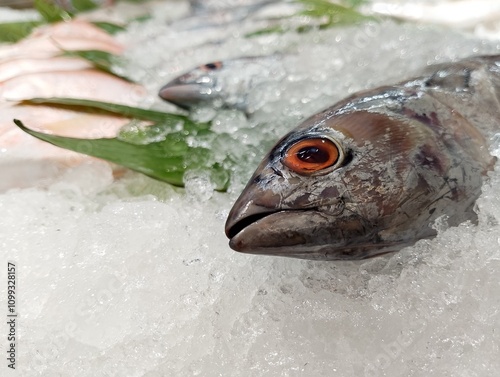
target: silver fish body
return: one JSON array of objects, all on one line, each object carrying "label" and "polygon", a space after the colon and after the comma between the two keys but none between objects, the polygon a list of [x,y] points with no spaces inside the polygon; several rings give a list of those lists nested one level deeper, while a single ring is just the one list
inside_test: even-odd
[{"label": "silver fish body", "polygon": [[226,229],[231,248],[240,252],[326,260],[361,259],[399,250],[421,239],[435,236],[436,232],[431,226],[440,216],[446,216],[450,226],[478,218],[472,207],[480,194],[484,176],[493,167],[494,161],[488,150],[488,139],[500,126],[500,56],[470,58],[454,63],[435,66],[420,76],[401,83],[355,94],[305,121],[279,141],[266,156],[234,205],[227,220]]},{"label": "silver fish body", "polygon": [[239,9],[247,9],[245,8],[253,9],[272,3],[277,2],[277,0],[265,0],[257,2],[254,0],[215,0],[189,0],[190,6],[195,13],[204,13],[224,10]]},{"label": "silver fish body", "polygon": [[160,89],[159,96],[164,100],[188,110],[194,107],[235,108],[246,113],[252,113],[252,107],[247,97],[249,93],[253,91],[260,85],[267,84],[271,81],[277,81],[282,79],[286,76],[280,55],[270,55],[268,56],[261,56],[245,57],[213,62],[199,66],[184,74],[172,80]]}]

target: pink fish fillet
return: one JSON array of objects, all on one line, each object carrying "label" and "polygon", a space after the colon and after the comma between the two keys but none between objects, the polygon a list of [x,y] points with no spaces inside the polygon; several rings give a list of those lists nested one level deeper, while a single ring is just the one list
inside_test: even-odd
[{"label": "pink fish fillet", "polygon": [[[14,125],[12,120],[16,118],[22,120],[24,124],[39,131],[66,136],[84,138],[99,138],[116,136],[119,129],[130,120],[122,117],[82,113],[43,106],[17,105],[9,105],[3,104],[0,108],[0,171],[2,171],[2,178],[0,182],[0,192],[13,188],[28,187],[52,182],[67,170],[93,159],[87,156],[60,148],[39,140],[23,132]],[[114,171],[117,175],[124,170],[117,166]]]},{"label": "pink fish fillet", "polygon": [[94,41],[99,41],[119,45],[117,41],[110,35],[100,28],[84,20],[70,20],[72,21],[63,22],[42,26],[35,29],[27,39],[45,37],[67,39],[88,39]]},{"label": "pink fish fillet", "polygon": [[[123,51],[123,46],[102,30],[85,21],[70,21],[39,28],[26,39],[15,44],[0,47],[0,169],[2,176],[0,183],[0,192],[13,188],[41,185],[52,182],[64,173],[85,161],[90,162],[95,160],[87,156],[62,149],[39,140],[25,133],[14,125],[13,119],[19,119],[28,127],[48,133],[79,138],[99,138],[116,136],[119,129],[130,120],[122,117],[90,114],[45,106],[23,105],[19,101],[36,97],[68,97],[117,103],[127,105],[136,106],[144,99],[146,92],[142,86],[128,82],[115,76],[91,68],[89,62],[82,59],[56,56],[63,50],[100,50],[118,54]],[[124,171],[121,167],[113,171]]]},{"label": "pink fish fillet", "polygon": [[59,71],[73,71],[93,68],[92,67],[91,63],[79,58],[60,57],[38,58],[16,58],[0,62],[0,82],[16,77],[31,73]]},{"label": "pink fish fillet", "polygon": [[67,97],[111,102],[129,105],[136,105],[146,95],[146,91],[142,86],[128,82],[124,80],[103,72],[92,69],[87,70],[31,73],[10,79],[0,84],[0,101],[18,101],[38,97]]},{"label": "pink fish fillet", "polygon": [[74,51],[75,50],[99,50],[115,54],[119,54],[123,52],[123,47],[116,43],[112,44],[105,41],[80,38],[39,37],[27,39],[22,42],[10,45],[0,47],[0,61],[22,57],[51,57],[66,50]]},{"label": "pink fish fillet", "polygon": [[26,57],[30,58],[51,57],[60,53],[64,50],[98,50],[116,54],[121,54],[125,48],[111,36],[102,30],[90,23],[80,20],[72,20],[74,21],[62,22],[36,28],[30,36],[14,44],[0,46],[0,61],[10,60],[15,58]]}]

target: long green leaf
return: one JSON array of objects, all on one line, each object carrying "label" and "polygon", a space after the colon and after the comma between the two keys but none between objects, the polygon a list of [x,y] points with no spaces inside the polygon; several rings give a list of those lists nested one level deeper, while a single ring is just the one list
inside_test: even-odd
[{"label": "long green leaf", "polygon": [[71,0],[71,9],[65,9],[55,4],[51,1],[47,0],[35,0],[34,3],[36,9],[46,22],[50,23],[62,21],[66,21],[72,18],[75,14],[92,10],[97,8],[99,5],[91,0]]},{"label": "long green leaf", "polygon": [[307,24],[298,26],[286,25],[278,25],[254,31],[246,34],[245,37],[253,37],[273,33],[277,34],[289,30],[294,30],[300,33],[307,32],[313,30],[330,28],[340,26],[355,24],[359,22],[374,20],[379,19],[371,16],[366,16],[353,9],[358,5],[362,4],[365,0],[345,0],[346,6],[333,3],[326,0],[293,0],[301,4],[306,8],[293,15],[284,18],[283,20],[292,19],[298,16],[307,16],[315,20]]},{"label": "long green leaf", "polygon": [[72,0],[72,2],[71,3],[76,12],[84,12],[92,10],[97,8],[98,6],[97,2],[95,2],[91,0]]},{"label": "long green leaf", "polygon": [[273,26],[261,29],[251,32],[248,33],[244,35],[246,38],[250,38],[269,34],[282,34],[289,30],[288,29],[281,25],[275,25],[277,26]]},{"label": "long green leaf", "polygon": [[193,122],[187,117],[182,115],[166,113],[158,111],[127,106],[113,103],[71,98],[60,98],[55,97],[51,98],[34,98],[22,101],[26,104],[37,104],[67,107],[79,111],[86,112],[103,113],[119,115],[126,117],[157,122],[165,122],[170,121],[176,123],[180,121],[183,122]]},{"label": "long green leaf", "polygon": [[35,131],[25,127],[20,120],[13,121],[23,131],[39,139],[63,148],[107,160],[176,186],[183,186],[183,175],[188,170],[209,170],[217,190],[223,191],[227,189],[229,178],[229,172],[222,168],[220,164],[214,162],[207,166],[207,162],[211,161],[210,150],[205,148],[191,147],[185,142],[184,135],[177,133],[168,134],[162,141],[145,144],[134,144],[116,138],[82,139],[65,137],[47,134]]},{"label": "long green leaf", "polygon": [[121,63],[120,57],[105,51],[97,50],[65,50],[60,56],[75,57],[80,58],[85,60],[92,64],[95,68],[99,70],[113,75],[123,79],[127,81],[132,82],[132,80],[115,72],[115,67]]},{"label": "long green leaf", "polygon": [[25,22],[18,22],[6,23],[0,24],[0,42],[16,42],[22,39],[30,34],[34,28],[43,24],[42,22],[34,21],[29,21]]},{"label": "long green leaf", "polygon": [[120,25],[113,23],[101,21],[96,21],[91,23],[105,31],[109,34],[113,35],[119,32],[126,30],[125,26]]},{"label": "long green leaf", "polygon": [[324,0],[299,0],[299,2],[305,5],[306,9],[300,12],[301,14],[315,18],[321,18],[326,17],[331,21],[323,25],[335,26],[345,24],[353,24],[362,21],[372,20],[375,18],[368,16],[366,16],[349,7],[347,7]]},{"label": "long green leaf", "polygon": [[69,12],[51,3],[47,0],[35,0],[34,5],[38,12],[46,22],[50,23],[69,20],[73,16]]},{"label": "long green leaf", "polygon": [[345,6],[353,8],[359,7],[359,6],[364,4],[368,2],[368,0],[343,0],[342,2]]},{"label": "long green leaf", "polygon": [[[7,42],[11,43],[19,41],[29,35],[33,29],[48,22],[59,22],[57,21],[67,20],[73,16],[73,13],[63,9],[46,0],[37,0],[35,4],[38,11],[42,17],[44,21],[30,21],[14,22],[0,23],[0,42]],[[115,24],[107,22],[91,22],[110,34],[114,34],[125,29],[125,27]],[[73,6],[77,12],[93,9],[98,5],[90,0],[81,0],[78,3],[73,0]]]}]

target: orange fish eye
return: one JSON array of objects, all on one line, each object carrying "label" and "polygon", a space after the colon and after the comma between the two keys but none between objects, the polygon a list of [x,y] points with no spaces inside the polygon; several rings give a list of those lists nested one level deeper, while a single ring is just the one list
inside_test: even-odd
[{"label": "orange fish eye", "polygon": [[302,174],[312,173],[329,167],[334,165],[339,159],[341,152],[336,144],[329,139],[321,138],[312,138],[301,140],[291,146],[286,153],[283,159],[284,165],[297,173]]}]

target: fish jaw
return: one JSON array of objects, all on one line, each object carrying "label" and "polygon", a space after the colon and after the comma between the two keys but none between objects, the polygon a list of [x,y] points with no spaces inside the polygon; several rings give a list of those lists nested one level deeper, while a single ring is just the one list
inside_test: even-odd
[{"label": "fish jaw", "polygon": [[259,177],[274,174],[267,166],[261,165],[257,170],[258,174],[254,175],[234,205],[228,216],[225,228],[226,235],[230,240],[229,245],[233,250],[243,253],[280,256],[316,260],[347,260],[362,259],[399,250],[403,247],[415,243],[405,239],[382,240],[379,236],[380,226],[367,220],[364,216],[360,216],[352,207],[338,199],[339,192],[335,189],[326,188],[333,197],[323,197],[321,201],[298,203],[303,201],[302,197],[290,201],[286,199],[287,194],[277,194],[266,185],[260,184]]},{"label": "fish jaw", "polygon": [[[349,218],[344,218],[340,224],[327,218],[318,210],[312,209],[310,210],[286,210],[271,213],[267,212],[261,213],[262,218],[257,216],[245,218],[247,222],[255,218],[254,222],[246,223],[245,227],[231,237],[229,245],[233,250],[244,253],[280,256],[316,260],[344,260],[363,259],[398,250],[411,242],[378,242],[376,233],[366,232],[362,219],[354,215]],[[228,227],[231,232],[236,229]],[[352,240],[356,240],[356,244],[352,244]],[[249,210],[254,210],[250,205]]]}]

